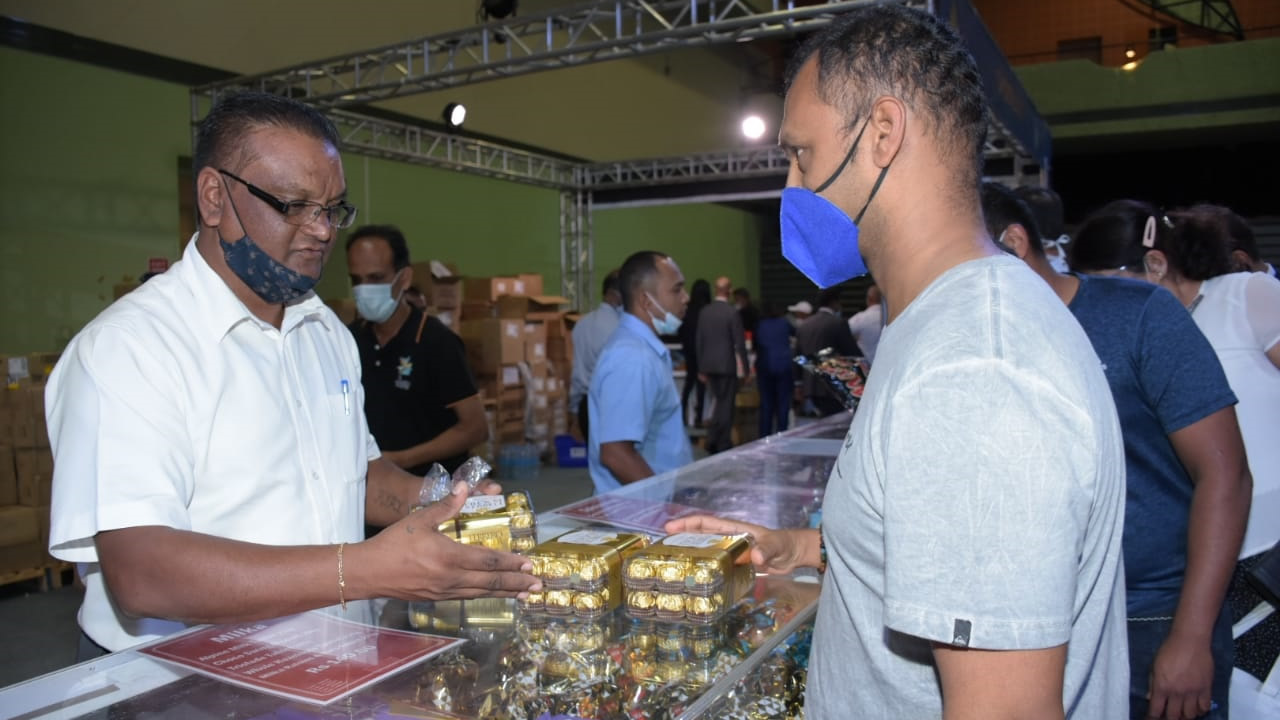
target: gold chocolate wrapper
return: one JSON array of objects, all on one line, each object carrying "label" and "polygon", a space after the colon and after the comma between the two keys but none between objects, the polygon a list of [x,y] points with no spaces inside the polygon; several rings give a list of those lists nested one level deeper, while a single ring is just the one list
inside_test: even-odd
[{"label": "gold chocolate wrapper", "polygon": [[523,491],[515,491],[504,496],[473,496],[467,502],[480,507],[471,511],[465,506],[459,516],[440,525],[438,530],[464,544],[481,546],[490,549],[504,551],[531,547],[529,541],[514,542],[517,537],[532,536],[536,535],[536,520],[527,494]]},{"label": "gold chocolate wrapper", "polygon": [[621,567],[625,557],[647,544],[647,536],[620,531],[591,529],[570,532],[536,546],[527,553],[533,566],[532,572],[542,580],[545,588],[573,592],[567,604],[553,603],[549,593],[544,602],[544,611],[559,614],[567,613],[569,607],[580,617],[595,618],[616,608],[622,599]]},{"label": "gold chocolate wrapper", "polygon": [[571,611],[572,607],[573,592],[569,590],[548,590],[544,592],[544,608],[546,612],[552,613],[567,614]]},{"label": "gold chocolate wrapper", "polygon": [[[628,561],[624,582],[628,592],[656,588],[658,592],[655,602],[656,613],[664,620],[685,619],[698,623],[713,623],[729,608],[748,593],[754,582],[754,571],[746,561],[751,546],[746,535],[730,536],[709,534],[683,533],[668,537],[635,553]],[[627,610],[638,618],[649,614],[643,604],[633,604],[628,600]]]}]

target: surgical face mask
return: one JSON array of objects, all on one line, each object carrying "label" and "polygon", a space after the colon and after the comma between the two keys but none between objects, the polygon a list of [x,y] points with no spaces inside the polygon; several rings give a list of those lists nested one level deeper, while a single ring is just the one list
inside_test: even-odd
[{"label": "surgical face mask", "polygon": [[677,333],[682,324],[682,320],[666,309],[659,303],[650,294],[646,293],[647,298],[664,311],[664,317],[659,318],[650,313],[654,329],[659,335],[673,335]]},{"label": "surgical face mask", "polygon": [[1016,252],[1009,246],[1005,243],[1005,239],[1007,232],[1007,228],[1002,230],[999,236],[995,241],[996,246],[1001,250],[1006,253],[1017,257]]},{"label": "surgical face mask", "polygon": [[357,311],[362,318],[376,324],[385,322],[396,310],[403,292],[392,297],[392,287],[402,272],[398,270],[390,283],[364,283],[353,287],[353,294]]},{"label": "surgical face mask", "polygon": [[1064,254],[1060,254],[1047,256],[1048,261],[1053,270],[1058,273],[1063,274],[1069,273],[1070,269]]},{"label": "surgical face mask", "polygon": [[1068,273],[1070,270],[1066,257],[1066,251],[1064,246],[1070,241],[1070,237],[1064,234],[1055,239],[1043,241],[1043,245],[1046,250],[1052,249],[1056,249],[1057,254],[1051,255],[1046,252],[1046,257],[1051,267],[1058,273]]},{"label": "surgical face mask", "polygon": [[[246,230],[244,236],[234,243],[228,243],[217,230],[219,241],[227,265],[248,287],[264,301],[271,304],[284,304],[303,296],[312,290],[320,278],[313,278],[294,271],[273,258],[255,243]],[[227,199],[242,228],[245,227],[230,197],[230,189],[227,187]]]},{"label": "surgical face mask", "polygon": [[820,288],[827,288],[849,279],[866,274],[868,270],[860,253],[858,225],[884,179],[888,166],[882,169],[861,211],[852,221],[844,211],[819,194],[836,180],[853,158],[867,124],[865,121],[847,155],[832,175],[814,191],[801,187],[786,188],[782,191],[780,212],[782,253],[787,260]]}]

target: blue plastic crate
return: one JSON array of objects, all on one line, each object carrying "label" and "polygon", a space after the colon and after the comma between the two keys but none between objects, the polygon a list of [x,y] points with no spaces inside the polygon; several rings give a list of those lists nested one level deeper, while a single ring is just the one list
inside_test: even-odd
[{"label": "blue plastic crate", "polygon": [[556,450],[557,464],[561,467],[584,467],[588,465],[586,445],[567,434],[556,435],[554,442]]}]

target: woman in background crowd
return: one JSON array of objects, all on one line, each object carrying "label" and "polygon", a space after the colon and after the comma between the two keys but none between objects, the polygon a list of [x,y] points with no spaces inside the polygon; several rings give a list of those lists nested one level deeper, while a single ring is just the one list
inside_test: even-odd
[{"label": "woman in background crowd", "polygon": [[685,359],[686,372],[682,393],[682,418],[689,424],[689,397],[696,390],[695,411],[692,424],[696,427],[701,427],[706,389],[706,384],[699,380],[699,369],[696,351],[696,341],[698,316],[702,308],[711,303],[711,290],[709,282],[704,279],[699,279],[694,282],[690,291],[687,309],[678,333]]},{"label": "woman in background crowd", "polygon": [[1230,703],[1232,718],[1275,718],[1280,710],[1280,670],[1276,667],[1280,649],[1280,614],[1255,593],[1243,576],[1280,538],[1280,444],[1277,440],[1280,426],[1280,281],[1261,272],[1234,272],[1230,256],[1229,230],[1221,212],[1196,211],[1166,215],[1144,203],[1129,200],[1110,203],[1085,221],[1069,247],[1070,268],[1084,273],[1117,274],[1144,279],[1169,289],[1183,304],[1215,350],[1239,403],[1236,409],[1254,483],[1250,518],[1230,596],[1236,619],[1236,659]]}]

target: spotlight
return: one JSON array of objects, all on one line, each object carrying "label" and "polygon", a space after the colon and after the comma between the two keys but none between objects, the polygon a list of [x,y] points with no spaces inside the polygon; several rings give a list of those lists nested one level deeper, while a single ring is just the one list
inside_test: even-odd
[{"label": "spotlight", "polygon": [[481,0],[480,7],[481,14],[487,19],[500,19],[512,15],[516,12],[518,4],[518,0]]},{"label": "spotlight", "polygon": [[1121,66],[1123,70],[1127,71],[1131,71],[1135,70],[1138,66],[1138,61],[1129,61]]},{"label": "spotlight", "polygon": [[741,126],[741,130],[744,136],[751,140],[758,140],[764,136],[766,129],[766,122],[758,115],[753,114],[746,117],[742,120]]},{"label": "spotlight", "polygon": [[444,109],[443,116],[446,123],[450,128],[460,128],[465,120],[467,112],[465,106],[460,103],[448,103]]},{"label": "spotlight", "polygon": [[1136,57],[1136,52],[1132,46],[1127,46],[1124,52],[1125,57],[1131,60]]}]

